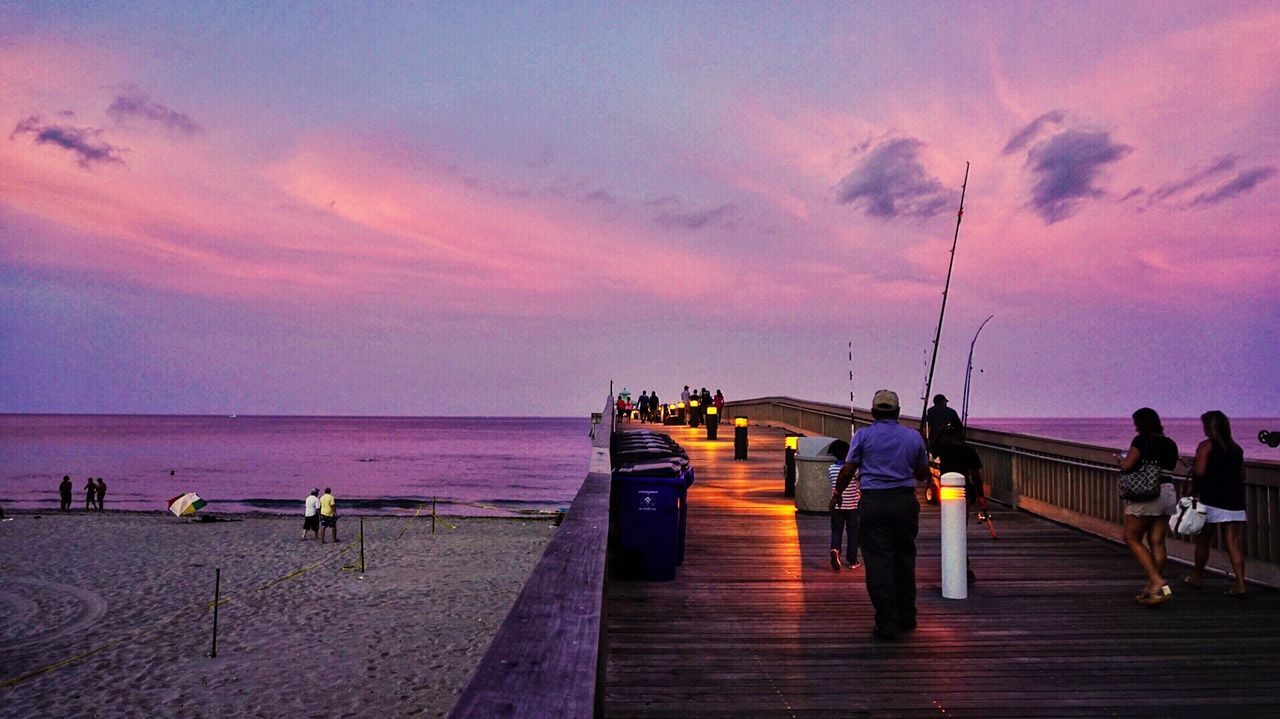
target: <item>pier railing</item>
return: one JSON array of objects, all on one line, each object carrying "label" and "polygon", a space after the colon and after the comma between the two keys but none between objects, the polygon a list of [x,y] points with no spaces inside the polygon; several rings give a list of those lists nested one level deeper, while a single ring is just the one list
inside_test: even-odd
[{"label": "pier railing", "polygon": [[[1014,507],[1120,542],[1124,508],[1117,491],[1117,472],[1112,450],[1084,444],[970,427],[966,436],[981,456],[988,496]],[[1247,514],[1246,545],[1248,578],[1275,587],[1280,587],[1280,462],[1245,461]],[[752,422],[773,425],[809,434],[848,438],[854,425],[862,426],[873,421],[869,412],[834,404],[805,401],[787,397],[768,397],[725,403],[725,420],[745,415]],[[1188,561],[1193,557],[1192,543],[1174,538],[1169,543],[1170,556]],[[1230,568],[1216,537],[1210,559],[1210,567]],[[1174,477],[1180,496],[1190,490],[1183,463]],[[902,423],[914,426],[920,419],[903,416]]]},{"label": "pier railing", "polygon": [[610,441],[616,417],[611,396],[601,415],[601,423],[593,427],[593,451],[589,473],[534,570],[450,713],[450,717],[589,717],[602,715],[603,654],[601,633],[611,472]]}]

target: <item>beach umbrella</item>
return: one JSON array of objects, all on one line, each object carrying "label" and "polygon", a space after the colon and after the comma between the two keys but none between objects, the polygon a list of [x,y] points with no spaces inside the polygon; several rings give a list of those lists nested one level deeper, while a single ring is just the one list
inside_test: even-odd
[{"label": "beach umbrella", "polygon": [[206,501],[202,499],[195,493],[188,493],[172,498],[168,503],[169,510],[176,516],[182,516],[192,514],[206,505]]}]

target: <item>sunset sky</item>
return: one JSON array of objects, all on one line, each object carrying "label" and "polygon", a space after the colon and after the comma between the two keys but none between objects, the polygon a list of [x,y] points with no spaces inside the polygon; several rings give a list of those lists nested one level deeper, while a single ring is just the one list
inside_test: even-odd
[{"label": "sunset sky", "polygon": [[425,4],[37,3],[0,1],[0,412],[430,415],[583,415],[602,404],[610,382],[672,398],[684,384],[721,388],[730,399],[775,394],[825,401],[848,399],[849,341],[859,406],[879,387],[897,388],[909,413],[918,411],[966,163],[972,166],[934,388],[960,403],[968,345],[982,319],[995,315],[977,343],[971,413],[978,416],[1124,416],[1142,404],[1179,417],[1218,407],[1233,416],[1280,416],[1280,4],[1259,3],[435,3]]}]

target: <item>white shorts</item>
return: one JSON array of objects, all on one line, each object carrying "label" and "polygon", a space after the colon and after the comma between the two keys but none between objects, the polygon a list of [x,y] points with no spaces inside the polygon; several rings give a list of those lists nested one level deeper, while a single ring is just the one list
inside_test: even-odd
[{"label": "white shorts", "polygon": [[1161,483],[1160,496],[1151,500],[1138,502],[1126,501],[1125,506],[1125,514],[1137,516],[1171,516],[1176,512],[1177,502],[1176,491],[1172,483]]},{"label": "white shorts", "polygon": [[1211,524],[1234,522],[1247,522],[1246,510],[1228,510],[1222,509],[1202,503],[1199,505],[1205,510],[1206,516],[1206,523]]}]

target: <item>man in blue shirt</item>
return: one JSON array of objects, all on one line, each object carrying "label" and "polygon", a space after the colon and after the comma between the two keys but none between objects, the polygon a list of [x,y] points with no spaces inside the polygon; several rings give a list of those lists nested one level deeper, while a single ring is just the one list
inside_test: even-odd
[{"label": "man in blue shirt", "polygon": [[861,485],[859,545],[863,555],[867,591],[875,609],[874,637],[884,640],[896,639],[899,633],[916,627],[915,542],[918,531],[919,502],[916,498],[916,483],[929,480],[928,456],[921,434],[898,424],[900,407],[897,393],[882,389],[875,393],[872,406],[873,424],[856,431],[830,502],[831,510],[839,506],[841,494],[858,471]]}]

